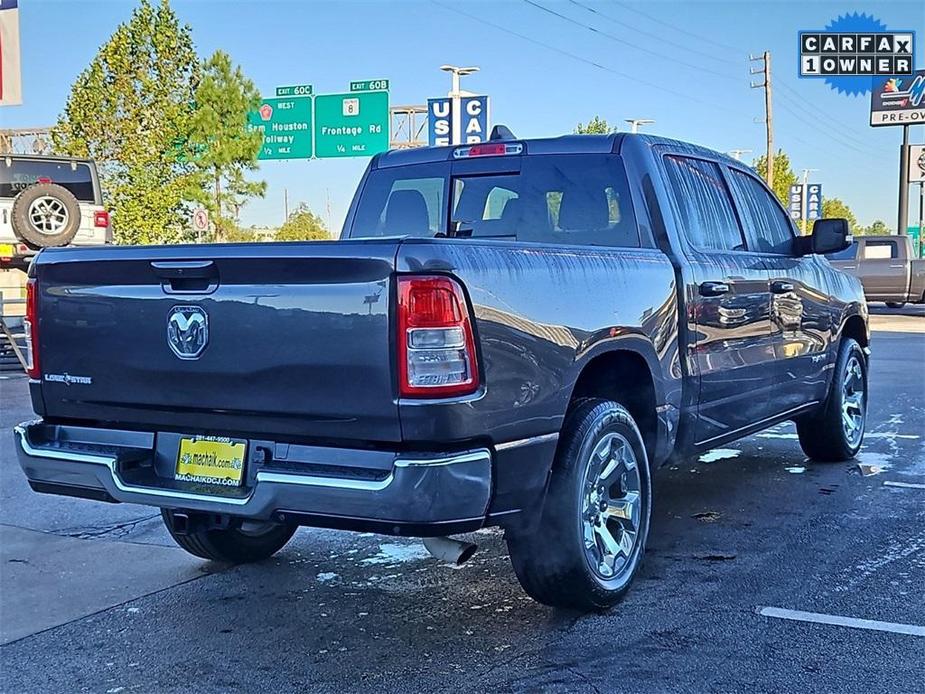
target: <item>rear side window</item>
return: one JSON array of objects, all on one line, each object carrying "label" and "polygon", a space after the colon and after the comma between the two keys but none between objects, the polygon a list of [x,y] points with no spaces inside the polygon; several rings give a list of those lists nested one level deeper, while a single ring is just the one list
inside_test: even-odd
[{"label": "rear side window", "polygon": [[848,248],[828,254],[824,256],[830,260],[854,260],[857,255],[858,243],[852,243]]},{"label": "rear side window", "polygon": [[738,202],[746,232],[754,245],[751,249],[757,252],[792,255],[794,236],[790,221],[780,206],[760,182],[750,175],[741,171],[732,169],[730,179]]},{"label": "rear side window", "polygon": [[454,179],[451,219],[462,229],[471,230],[471,237],[502,237],[525,241],[557,244],[638,247],[640,243],[625,172],[620,158],[612,155],[540,155],[523,157],[520,173],[514,174],[462,176]]},{"label": "rear side window", "polygon": [[718,165],[714,162],[679,156],[665,156],[665,163],[669,183],[683,232],[695,247],[705,250],[731,250],[740,251],[746,248],[734,210],[732,201]]},{"label": "rear side window", "polygon": [[50,182],[66,188],[81,202],[94,203],[98,197],[94,189],[92,173],[89,164],[79,163],[33,160],[8,159],[0,158],[0,197],[12,198],[31,185],[38,182]]},{"label": "rear side window", "polygon": [[866,241],[864,251],[864,259],[894,259],[898,257],[897,244],[891,241]]},{"label": "rear side window", "polygon": [[371,172],[361,193],[351,233],[352,237],[412,236],[431,237],[436,233],[444,230],[446,215],[446,165],[436,164],[410,167],[375,170]]}]

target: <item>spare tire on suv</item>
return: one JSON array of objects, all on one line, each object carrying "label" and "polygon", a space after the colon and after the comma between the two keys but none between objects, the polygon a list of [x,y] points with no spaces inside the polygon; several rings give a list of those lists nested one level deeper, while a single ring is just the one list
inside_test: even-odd
[{"label": "spare tire on suv", "polygon": [[13,202],[11,218],[13,231],[20,240],[34,249],[67,245],[72,241],[78,231],[80,223],[80,211],[78,202],[74,195],[64,187],[51,183],[38,183],[30,186],[17,195]]}]

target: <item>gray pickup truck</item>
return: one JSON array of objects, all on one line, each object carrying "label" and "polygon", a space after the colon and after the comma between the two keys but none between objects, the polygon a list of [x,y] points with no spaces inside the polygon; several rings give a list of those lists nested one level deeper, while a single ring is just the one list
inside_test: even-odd
[{"label": "gray pickup truck", "polygon": [[847,247],[845,220],[818,220],[811,237],[798,238],[784,210],[753,170],[714,151],[664,138],[621,134],[529,140],[495,139],[483,144],[387,152],[373,158],[349,210],[341,239],[333,242],[44,250],[31,266],[28,290],[32,402],[39,419],[15,428],[21,466],[35,491],[159,507],[177,544],[199,557],[237,563],[265,558],[282,548],[300,525],[423,537],[434,553],[461,560],[471,548],[446,536],[490,526],[503,526],[515,572],[530,596],[550,605],[599,610],[618,601],[637,572],[649,529],[652,469],[674,457],[693,455],[790,419],[796,422],[803,451],[818,461],[846,461],[859,450],[865,429],[869,332],[866,306],[858,280],[833,269],[822,254]]},{"label": "gray pickup truck", "polygon": [[867,301],[882,301],[894,308],[902,307],[906,303],[925,304],[925,259],[916,259],[911,238],[905,235],[886,236],[858,236],[849,247],[827,256],[833,266],[857,278],[861,281]]}]

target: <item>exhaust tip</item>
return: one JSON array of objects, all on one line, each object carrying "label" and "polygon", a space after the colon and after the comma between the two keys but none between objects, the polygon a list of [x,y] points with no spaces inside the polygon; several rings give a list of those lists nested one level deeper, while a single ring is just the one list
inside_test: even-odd
[{"label": "exhaust tip", "polygon": [[460,566],[467,562],[474,554],[478,548],[476,544],[462,541],[447,537],[433,537],[423,539],[423,543],[425,547],[431,555],[440,560],[455,566]]}]

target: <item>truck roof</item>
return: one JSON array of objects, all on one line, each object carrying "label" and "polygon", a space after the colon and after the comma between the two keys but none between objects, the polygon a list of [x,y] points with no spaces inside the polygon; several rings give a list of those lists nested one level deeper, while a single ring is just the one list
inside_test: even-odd
[{"label": "truck roof", "polygon": [[[725,161],[742,166],[742,162],[736,160],[723,153],[698,145],[674,139],[653,135],[624,133],[620,132],[606,135],[587,135],[571,134],[547,138],[517,139],[504,141],[523,144],[526,155],[539,154],[619,153],[624,146],[649,147],[659,145],[666,145],[683,150],[687,153]],[[378,155],[373,159],[372,168],[386,168],[425,163],[433,163],[452,159],[452,151],[466,145],[446,146],[391,150]]]}]

